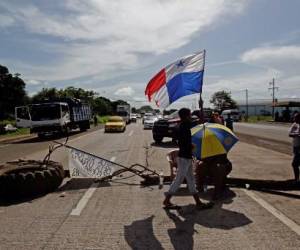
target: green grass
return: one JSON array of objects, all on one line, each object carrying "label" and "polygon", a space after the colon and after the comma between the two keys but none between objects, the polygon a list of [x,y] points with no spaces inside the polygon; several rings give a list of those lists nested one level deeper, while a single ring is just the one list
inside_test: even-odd
[{"label": "green grass", "polygon": [[97,115],[98,123],[103,124],[104,124],[108,121],[109,117],[110,116],[98,116]]},{"label": "green grass", "polygon": [[[247,123],[248,122],[249,123],[255,123],[263,121],[270,121],[272,120],[272,116],[249,116],[248,119]],[[243,121],[245,122],[247,121]]]},{"label": "green grass", "polygon": [[17,131],[13,132],[8,132],[4,134],[2,134],[0,135],[0,139],[12,137],[22,135],[26,135],[28,134],[29,136],[30,132],[30,129],[28,128],[18,128]]}]

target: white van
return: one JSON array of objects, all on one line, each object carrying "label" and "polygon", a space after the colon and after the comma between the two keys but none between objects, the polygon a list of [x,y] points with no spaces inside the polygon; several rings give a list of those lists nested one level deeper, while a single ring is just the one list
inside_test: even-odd
[{"label": "white van", "polygon": [[237,122],[240,121],[241,115],[238,109],[229,109],[227,110],[223,110],[221,114],[221,116],[222,116],[224,120],[228,117],[229,114],[233,120],[233,121]]}]

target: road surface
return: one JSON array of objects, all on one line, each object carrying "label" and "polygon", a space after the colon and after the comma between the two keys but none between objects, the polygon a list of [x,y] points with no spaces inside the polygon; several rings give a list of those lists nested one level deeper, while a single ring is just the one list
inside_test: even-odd
[{"label": "road surface", "polygon": [[243,123],[234,123],[234,131],[238,133],[250,135],[272,140],[285,142],[287,143],[291,143],[291,139],[288,135],[289,130],[289,126],[283,125],[275,125],[263,124]]},{"label": "road surface", "polygon": [[[281,192],[277,194],[232,188],[227,198],[216,203],[214,209],[198,212],[193,205],[192,197],[184,194],[174,197],[174,202],[182,206],[180,211],[165,211],[162,207],[163,192],[167,191],[168,185],[160,189],[156,186],[140,187],[140,177],[125,174],[107,183],[96,183],[91,179],[66,179],[61,187],[55,192],[36,199],[3,203],[0,207],[0,249],[300,249],[300,238],[299,191]],[[70,138],[69,144],[113,161],[129,166],[134,163],[146,165],[159,172],[169,173],[169,167],[165,157],[166,152],[174,148],[173,144],[166,139],[162,145],[154,145],[150,130],[143,130],[141,123],[128,125],[125,133],[105,133],[101,129],[78,135]],[[288,155],[240,142],[229,154],[234,166],[232,176],[244,178],[257,178],[279,180],[291,178],[290,159]],[[29,159],[41,159],[46,153],[46,145],[40,142],[20,142],[16,148],[9,144],[0,149],[0,157],[11,160],[18,154]],[[68,168],[68,151],[63,149],[53,154],[53,159],[62,162],[65,168]],[[212,186],[209,191],[200,196],[204,199],[209,199]]]}]

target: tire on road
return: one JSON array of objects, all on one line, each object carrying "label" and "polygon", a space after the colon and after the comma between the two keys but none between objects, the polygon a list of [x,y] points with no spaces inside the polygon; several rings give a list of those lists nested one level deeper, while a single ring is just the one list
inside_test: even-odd
[{"label": "tire on road", "polygon": [[20,198],[28,196],[32,196],[44,194],[54,191],[62,182],[64,178],[64,171],[63,167],[59,162],[49,161],[44,165],[42,161],[25,160],[18,160],[20,161],[9,162],[3,165],[0,165],[0,197],[7,198]]},{"label": "tire on road", "polygon": [[154,138],[155,143],[161,143],[163,139],[163,137],[161,136],[153,135],[153,140]]}]

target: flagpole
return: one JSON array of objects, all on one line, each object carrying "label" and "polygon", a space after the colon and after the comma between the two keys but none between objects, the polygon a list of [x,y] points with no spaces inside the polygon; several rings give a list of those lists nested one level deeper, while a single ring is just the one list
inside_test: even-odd
[{"label": "flagpole", "polygon": [[[200,90],[199,106],[200,111],[200,115],[201,123],[204,123],[204,117],[203,104],[202,95],[202,91]],[[203,60],[203,70],[202,83],[201,88],[202,88],[204,76],[205,59],[206,54],[206,50],[204,50],[203,53],[204,53],[203,58],[204,62]]]}]

